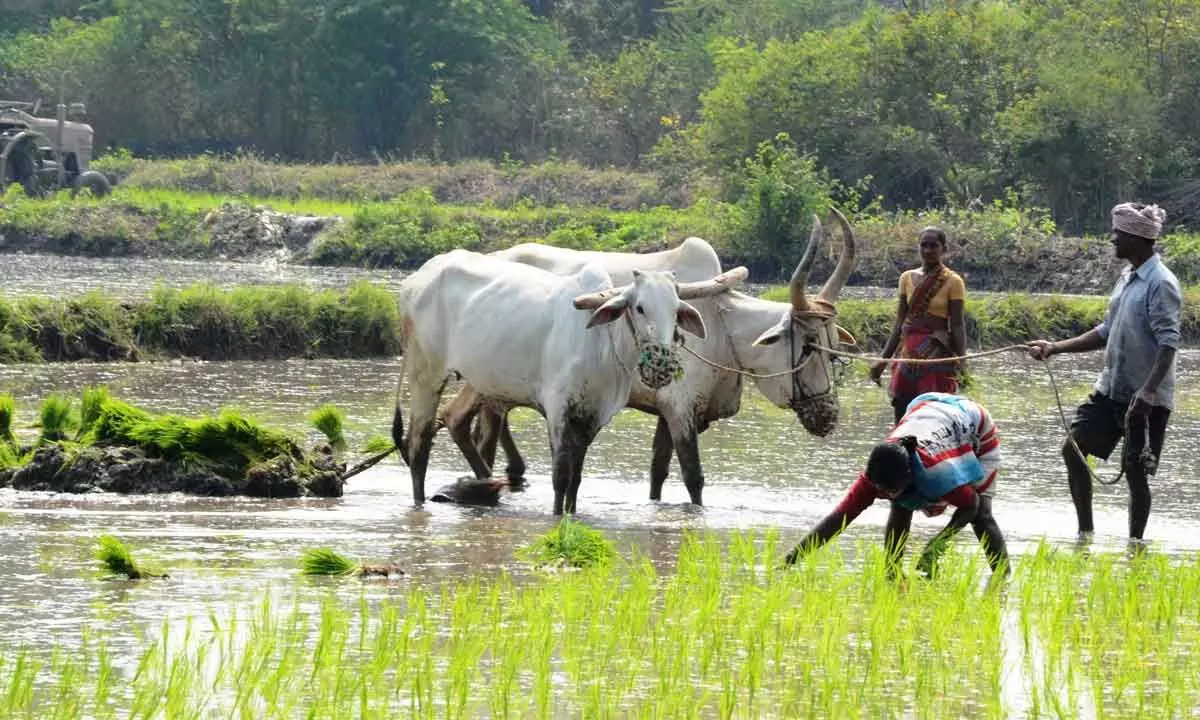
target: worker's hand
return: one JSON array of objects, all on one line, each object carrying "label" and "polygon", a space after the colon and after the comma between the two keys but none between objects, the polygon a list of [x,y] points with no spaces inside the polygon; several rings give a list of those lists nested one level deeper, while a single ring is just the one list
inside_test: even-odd
[{"label": "worker's hand", "polygon": [[1135,394],[1131,402],[1127,411],[1126,420],[1136,415],[1148,416],[1153,406],[1152,399],[1153,393],[1141,387]]},{"label": "worker's hand", "polygon": [[870,379],[878,385],[882,386],[881,379],[882,375],[887,366],[887,362],[881,361],[876,363],[870,368],[869,375]]},{"label": "worker's hand", "polygon": [[1053,342],[1044,340],[1034,340],[1027,343],[1029,356],[1037,360],[1045,360],[1057,353]]}]

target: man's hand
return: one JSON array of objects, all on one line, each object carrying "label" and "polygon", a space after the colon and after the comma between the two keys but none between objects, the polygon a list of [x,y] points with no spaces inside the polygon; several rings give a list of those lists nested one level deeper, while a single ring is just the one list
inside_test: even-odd
[{"label": "man's hand", "polygon": [[1138,390],[1135,394],[1129,406],[1126,416],[1126,422],[1130,418],[1137,415],[1148,416],[1151,411],[1153,404],[1152,400],[1153,396],[1153,392],[1149,391],[1144,387]]},{"label": "man's hand", "polygon": [[878,385],[882,385],[881,381],[882,375],[886,368],[888,363],[883,361],[875,363],[870,369],[869,374],[870,379]]},{"label": "man's hand", "polygon": [[1033,340],[1026,343],[1030,357],[1037,360],[1045,360],[1056,353],[1055,344],[1054,342],[1043,340]]}]

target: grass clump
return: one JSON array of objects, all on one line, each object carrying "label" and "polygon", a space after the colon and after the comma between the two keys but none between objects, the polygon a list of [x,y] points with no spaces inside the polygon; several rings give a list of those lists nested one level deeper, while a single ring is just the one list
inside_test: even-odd
[{"label": "grass clump", "polygon": [[307,576],[357,576],[361,577],[403,575],[403,571],[399,567],[392,565],[370,565],[349,559],[328,548],[315,548],[305,550],[301,558],[301,574]]},{"label": "grass clump", "polygon": [[88,444],[110,444],[136,446],[155,456],[205,465],[226,476],[239,477],[253,464],[281,455],[295,457],[300,450],[287,434],[261,426],[232,409],[224,409],[217,415],[191,419],[175,415],[155,415],[112,397],[99,401],[88,432],[81,440]]},{"label": "grass clump", "polygon": [[601,532],[575,520],[564,517],[554,529],[538,538],[518,552],[521,559],[541,565],[563,565],[580,568],[608,566],[617,556],[614,546]]},{"label": "grass clump", "polygon": [[334,450],[341,451],[347,449],[347,442],[344,433],[344,427],[345,417],[343,412],[332,404],[327,404],[318,408],[310,417],[311,424],[326,437]]},{"label": "grass clump", "polygon": [[60,393],[52,393],[44,399],[39,412],[39,427],[41,431],[41,443],[59,442],[67,439],[76,423],[72,415],[72,401],[70,397]]},{"label": "grass clump", "polygon": [[105,570],[114,575],[121,575],[133,580],[161,577],[167,577],[166,573],[159,573],[151,572],[138,565],[127,546],[113,535],[102,535],[99,539],[95,556],[102,564]]},{"label": "grass clump", "polygon": [[13,423],[15,415],[15,400],[11,394],[0,394],[0,444],[15,444],[16,440],[13,430]]},{"label": "grass clump", "polygon": [[379,434],[375,434],[367,438],[364,444],[362,452],[368,454],[372,455],[390,451],[396,449],[392,439]]}]

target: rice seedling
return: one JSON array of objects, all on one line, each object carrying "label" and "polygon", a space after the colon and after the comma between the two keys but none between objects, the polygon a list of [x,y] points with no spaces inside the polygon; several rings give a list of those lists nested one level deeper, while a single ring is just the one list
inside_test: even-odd
[{"label": "rice seedling", "polygon": [[608,565],[618,556],[612,544],[601,532],[575,520],[564,517],[553,530],[539,537],[519,551],[519,557],[533,563],[547,566],[564,565],[580,568],[585,568]]},{"label": "rice seedling", "polygon": [[98,387],[86,387],[81,392],[79,435],[81,437],[87,434],[98,419],[105,406],[112,398],[107,387],[102,386]]},{"label": "rice seedling", "polygon": [[15,400],[11,394],[0,394],[0,443],[5,444],[14,444],[16,440],[13,430],[13,422],[15,415]]},{"label": "rice seedling", "polygon": [[75,422],[72,416],[72,401],[70,397],[59,393],[52,393],[44,399],[40,409],[38,426],[41,431],[41,442],[57,442],[67,439]]},{"label": "rice seedling", "polygon": [[377,434],[368,437],[364,444],[362,452],[366,454],[375,454],[393,451],[395,446],[391,438]]},{"label": "rice seedling", "polygon": [[[685,537],[673,568],[661,571],[643,557],[596,567],[590,572],[471,578],[407,585],[386,593],[328,594],[314,605],[309,588],[282,602],[273,592],[251,605],[211,610],[200,635],[187,623],[165,623],[135,646],[127,664],[138,669],[117,683],[103,634],[59,652],[40,646],[0,648],[0,715],[31,716],[61,703],[74,716],[173,716],[201,706],[207,714],[264,717],[823,717],[1192,717],[1200,710],[1200,622],[1200,559],[1151,555],[1130,560],[1121,554],[1082,555],[1039,548],[1018,560],[1009,590],[991,593],[983,588],[988,571],[976,553],[949,551],[935,580],[913,579],[905,589],[887,579],[883,551],[874,543],[859,545],[856,552],[821,551],[791,570],[778,568],[777,537],[738,532],[725,541],[708,534]],[[358,564],[325,556],[321,563],[340,572]]]},{"label": "rice seedling", "polygon": [[364,564],[345,557],[328,548],[316,548],[305,550],[301,558],[301,574],[308,576],[348,576],[352,575],[361,577],[378,576],[385,577],[403,575],[404,571],[395,565],[379,564]]},{"label": "rice seedling", "polygon": [[345,420],[343,412],[335,406],[329,403],[318,408],[310,417],[311,424],[326,437],[334,450],[341,451],[346,449],[347,445],[344,433],[344,424]]},{"label": "rice seedling", "polygon": [[133,580],[168,577],[167,573],[158,573],[149,571],[136,564],[131,552],[125,544],[115,537],[110,535],[102,535],[98,540],[98,544],[95,556],[109,573],[116,575],[121,575]]}]

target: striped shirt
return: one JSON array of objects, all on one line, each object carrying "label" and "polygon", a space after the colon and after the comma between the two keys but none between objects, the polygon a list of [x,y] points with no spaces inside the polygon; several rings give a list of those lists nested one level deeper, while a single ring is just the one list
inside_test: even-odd
[{"label": "striped shirt", "polygon": [[[930,515],[939,515],[950,505],[960,506],[971,503],[975,495],[990,493],[1000,465],[999,438],[994,424],[987,410],[977,403],[961,396],[943,393],[926,393],[916,397],[908,406],[906,414],[888,436],[887,441],[897,441],[906,436],[917,437],[917,451],[910,457],[912,481],[906,490],[892,500],[909,510],[921,510]],[[883,494],[862,472],[837,509],[853,519]]]}]

